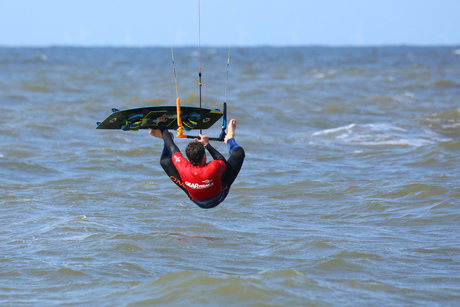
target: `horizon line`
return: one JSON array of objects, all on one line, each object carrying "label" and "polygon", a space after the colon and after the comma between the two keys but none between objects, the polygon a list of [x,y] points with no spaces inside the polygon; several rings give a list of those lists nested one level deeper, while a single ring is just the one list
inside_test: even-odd
[{"label": "horizon line", "polygon": [[[300,44],[290,45],[292,44],[280,45],[269,44],[251,45],[240,45],[230,46],[230,48],[305,48],[365,48],[388,47],[449,47],[458,48],[460,47],[460,43],[454,44],[419,44],[397,43],[392,44],[349,44],[351,45],[343,44]],[[171,45],[119,45],[115,44],[99,45],[95,45],[63,44],[49,44],[37,45],[33,44],[31,45],[23,44],[25,45],[3,44],[0,43],[0,48],[75,48],[130,48],[134,49],[151,48],[171,48]],[[229,46],[221,45],[202,45],[201,48],[229,48]],[[199,48],[199,45],[173,45],[173,48]]]}]

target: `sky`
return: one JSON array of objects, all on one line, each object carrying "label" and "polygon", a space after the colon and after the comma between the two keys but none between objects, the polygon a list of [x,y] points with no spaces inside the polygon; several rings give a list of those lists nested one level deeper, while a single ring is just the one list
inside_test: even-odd
[{"label": "sky", "polygon": [[460,0],[200,0],[200,11],[197,0],[0,0],[0,46],[166,46],[197,46],[200,39],[202,46],[286,46],[309,46],[313,45],[332,46],[430,45],[460,45]]}]

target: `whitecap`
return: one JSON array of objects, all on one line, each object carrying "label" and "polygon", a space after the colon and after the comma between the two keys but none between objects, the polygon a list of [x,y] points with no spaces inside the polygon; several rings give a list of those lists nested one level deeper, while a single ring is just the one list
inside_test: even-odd
[{"label": "whitecap", "polygon": [[414,94],[410,92],[405,92],[405,93],[398,95],[395,97],[394,98],[396,101],[401,102],[405,102],[413,100],[415,98],[415,94]]},{"label": "whitecap", "polygon": [[407,132],[407,130],[390,124],[382,123],[380,124],[371,124],[363,125],[364,128],[368,127],[370,130],[375,131],[394,131]]},{"label": "whitecap", "polygon": [[316,74],[312,77],[315,79],[323,79],[327,76],[326,75],[322,73],[317,73],[319,74]]},{"label": "whitecap", "polygon": [[387,123],[377,123],[358,125],[354,123],[350,125],[327,129],[310,134],[313,137],[327,136],[346,144],[358,144],[368,146],[377,146],[381,145],[392,146],[407,146],[418,147],[432,144],[445,140],[435,135],[430,131],[418,132],[414,133],[404,128]]},{"label": "whitecap", "polygon": [[[454,124],[446,125],[442,125],[442,128],[446,130],[449,129],[460,129],[460,123],[452,123]],[[0,153],[0,157],[4,157],[1,155]]]},{"label": "whitecap", "polygon": [[406,129],[386,123],[381,123],[379,124],[366,124],[359,127],[360,129],[353,134],[343,139],[346,141],[354,143],[359,143],[363,145],[374,146],[382,145],[393,146],[409,146],[418,147],[435,143],[435,141],[427,136],[421,135],[419,134],[413,135]]},{"label": "whitecap", "polygon": [[89,237],[93,235],[91,234],[85,234],[83,235],[76,235],[62,238],[64,239],[62,240],[71,241],[80,241],[84,240]]},{"label": "whitecap", "polygon": [[397,146],[407,146],[418,147],[426,145],[432,144],[435,142],[434,141],[423,139],[411,138],[413,139],[406,139],[402,138],[400,139],[384,141],[368,142],[362,142],[361,145],[378,146],[382,145]]},{"label": "whitecap", "polygon": [[329,134],[335,133],[343,131],[348,131],[356,127],[356,124],[352,123],[352,124],[345,126],[343,126],[336,128],[327,129],[313,133],[311,136],[315,136]]}]

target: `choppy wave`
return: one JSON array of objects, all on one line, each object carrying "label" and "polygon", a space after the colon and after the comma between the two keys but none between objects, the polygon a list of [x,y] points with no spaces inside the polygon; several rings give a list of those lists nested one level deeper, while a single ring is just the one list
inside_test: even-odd
[{"label": "choppy wave", "polygon": [[311,137],[323,137],[327,140],[333,140],[342,142],[346,144],[370,146],[382,145],[397,146],[407,146],[416,147],[452,141],[452,139],[443,137],[429,130],[422,127],[423,131],[410,131],[404,128],[385,123],[367,124],[354,124],[318,131],[311,134]]}]

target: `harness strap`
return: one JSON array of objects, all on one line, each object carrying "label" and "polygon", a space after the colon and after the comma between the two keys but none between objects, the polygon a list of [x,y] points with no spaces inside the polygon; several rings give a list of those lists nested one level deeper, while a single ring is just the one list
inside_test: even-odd
[{"label": "harness strap", "polygon": [[208,209],[213,208],[220,204],[220,203],[224,201],[228,194],[228,187],[223,187],[220,193],[215,197],[209,200],[203,201],[198,201],[191,198],[192,201],[197,205],[202,208]]}]

